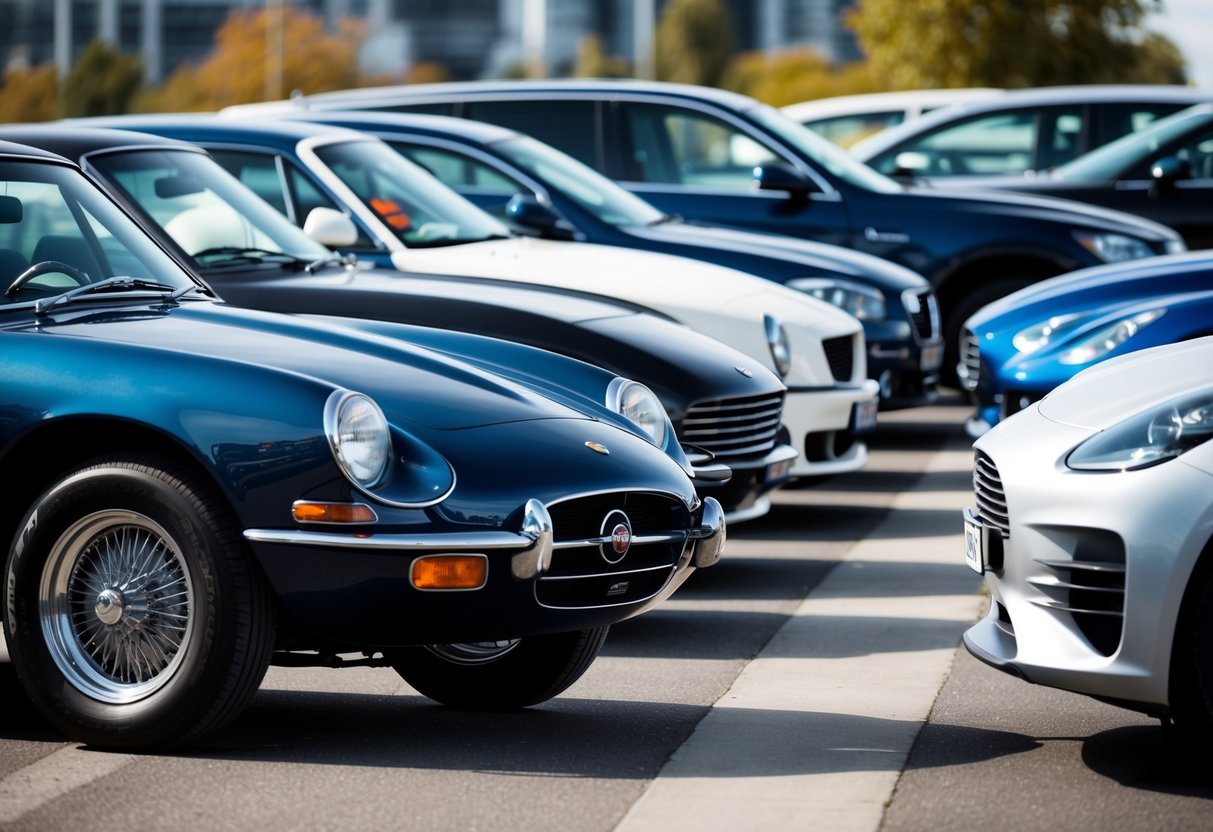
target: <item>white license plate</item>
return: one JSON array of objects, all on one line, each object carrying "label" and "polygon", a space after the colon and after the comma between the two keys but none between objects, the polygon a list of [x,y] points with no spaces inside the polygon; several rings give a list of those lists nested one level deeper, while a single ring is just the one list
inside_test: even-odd
[{"label": "white license plate", "polygon": [[966,510],[964,517],[964,544],[966,564],[980,575],[984,572],[983,527],[972,519],[971,511]]},{"label": "white license plate", "polygon": [[855,435],[870,432],[876,428],[879,399],[873,399],[869,401],[854,403],[851,422],[852,431]]},{"label": "white license plate", "polygon": [[790,473],[791,461],[786,460],[770,464],[766,467],[764,475],[764,484],[780,483],[787,479]]},{"label": "white license plate", "polygon": [[933,371],[939,369],[942,363],[943,355],[943,344],[924,345],[921,353],[920,362],[920,366],[923,371]]}]

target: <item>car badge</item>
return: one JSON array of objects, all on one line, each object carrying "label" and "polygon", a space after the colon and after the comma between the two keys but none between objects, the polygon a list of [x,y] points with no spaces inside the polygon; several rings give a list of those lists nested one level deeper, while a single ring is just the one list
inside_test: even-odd
[{"label": "car badge", "polygon": [[599,443],[592,441],[587,441],[583,444],[588,448],[602,455],[609,455],[610,453],[609,449],[605,446]]},{"label": "car badge", "polygon": [[625,557],[629,550],[632,542],[632,528],[630,520],[626,514],[619,510],[613,510],[606,515],[602,524],[600,552],[607,563],[614,564],[618,563]]},{"label": "car badge", "polygon": [[753,378],[753,372],[746,368],[739,366],[735,366],[735,368],[739,373],[748,378]]}]

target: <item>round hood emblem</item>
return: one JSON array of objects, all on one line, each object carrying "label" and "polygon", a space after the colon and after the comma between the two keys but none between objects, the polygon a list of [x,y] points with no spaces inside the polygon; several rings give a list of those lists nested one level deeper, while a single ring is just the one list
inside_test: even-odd
[{"label": "round hood emblem", "polygon": [[604,519],[601,530],[601,535],[604,539],[600,546],[600,551],[605,561],[611,564],[619,563],[626,555],[630,548],[632,541],[632,528],[630,520],[625,513],[619,510],[612,510]]}]

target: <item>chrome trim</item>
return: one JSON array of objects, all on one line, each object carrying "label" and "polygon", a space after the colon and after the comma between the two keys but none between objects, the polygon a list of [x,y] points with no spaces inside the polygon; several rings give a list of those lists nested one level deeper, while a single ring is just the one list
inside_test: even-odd
[{"label": "chrome trim", "polygon": [[575,581],[598,578],[621,578],[631,575],[638,575],[651,572],[672,571],[677,568],[676,562],[657,566],[601,573],[589,573],[573,575],[549,576],[542,578],[543,582]]},{"label": "chrome trim", "polygon": [[700,502],[697,495],[692,494],[689,501],[678,493],[664,489],[656,489],[637,485],[630,487],[622,487],[581,492],[564,496],[556,500],[551,501],[545,504],[549,510],[554,506],[573,500],[577,500],[595,496],[627,493],[652,494],[670,497],[679,501],[691,511],[695,510],[700,506]]},{"label": "chrome trim", "polygon": [[[378,522],[379,518],[373,507],[361,502],[356,502],[309,500],[297,500],[292,503],[292,518],[298,523],[308,525],[317,525],[346,527],[354,525],[363,525]],[[324,521],[300,520],[294,516],[294,509],[300,505],[338,505],[361,506],[371,512],[372,518],[367,521],[350,522],[340,521]]]},{"label": "chrome trim", "polygon": [[730,461],[726,463],[733,471],[740,471],[753,470],[784,461],[792,461],[800,456],[798,450],[790,445],[778,445],[760,459],[741,462]]},{"label": "chrome trim", "polygon": [[708,496],[704,501],[703,513],[699,526],[691,530],[690,538],[696,541],[693,556],[693,563],[696,568],[705,568],[713,565],[719,561],[727,537],[725,516],[722,508],[718,501]]},{"label": "chrome trim", "polygon": [[452,552],[528,548],[535,544],[535,540],[527,536],[511,532],[500,531],[470,532],[461,534],[433,535],[383,534],[362,536],[351,533],[341,534],[285,529],[248,529],[243,532],[244,538],[250,542],[384,551],[385,550]]},{"label": "chrome trim", "polygon": [[[600,546],[611,542],[613,538],[609,535],[603,535],[598,537],[573,540],[566,540],[553,543],[552,549],[557,550],[584,547]],[[683,540],[688,539],[688,533],[678,532],[673,533],[658,534],[632,537],[632,546]]]},{"label": "chrome trim", "polygon": [[1037,599],[1033,599],[1029,602],[1040,607],[1046,609],[1080,615],[1094,615],[1111,617],[1123,619],[1125,614],[1121,611],[1098,610],[1075,607],[1061,602],[1051,601],[1044,601]]},{"label": "chrome trim", "polygon": [[544,574],[550,569],[553,553],[553,526],[551,518],[546,508],[539,500],[532,498],[525,505],[521,534],[532,543],[528,550],[514,555],[511,560],[511,573],[516,579],[527,580]]},{"label": "chrome trim", "polygon": [[477,587],[453,588],[449,589],[435,588],[424,588],[417,586],[414,580],[414,571],[418,563],[429,558],[439,558],[445,556],[444,553],[435,553],[431,555],[424,555],[415,559],[409,566],[409,582],[412,589],[421,592],[451,593],[456,592],[476,592],[487,586],[489,567],[487,555],[480,553],[468,553],[459,555],[465,557],[481,557],[485,562],[484,580]]},{"label": "chrome trim", "polygon": [[[919,289],[911,288],[904,290],[901,294],[901,299],[910,319],[912,335],[918,344],[931,343],[939,340],[941,336],[941,319],[937,296],[932,288]],[[924,295],[927,301],[926,308],[930,329],[929,335],[923,336],[919,331],[913,320],[913,316],[922,312],[922,299]]]}]

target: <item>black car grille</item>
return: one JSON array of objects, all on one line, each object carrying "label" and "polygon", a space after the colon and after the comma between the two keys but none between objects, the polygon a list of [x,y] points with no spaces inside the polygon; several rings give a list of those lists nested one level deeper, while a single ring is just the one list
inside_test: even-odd
[{"label": "black car grille", "polygon": [[[919,341],[933,340],[939,336],[940,328],[940,318],[936,296],[933,291],[928,290],[918,293],[910,293],[906,300],[910,318]],[[909,311],[916,307],[918,311]]]},{"label": "black car grille", "polygon": [[784,394],[780,392],[775,394],[729,399],[721,399],[697,402],[689,407],[677,433],[681,440],[709,451],[721,459],[764,454],[775,446],[784,404]]},{"label": "black car grille", "polygon": [[1043,560],[1038,562],[1048,569],[1049,574],[1028,580],[1048,598],[1034,602],[1048,609],[1069,614],[1090,644],[1104,656],[1110,656],[1119,646],[1123,632],[1126,572],[1124,542],[1119,536],[1105,530],[1081,529],[1076,532],[1077,543],[1072,560]]},{"label": "black car grille", "polygon": [[973,483],[978,517],[983,524],[998,531],[1002,538],[1009,537],[1009,517],[1005,494],[997,468],[991,458],[981,451],[976,451],[973,470]]},{"label": "black car grille", "polygon": [[974,390],[978,388],[980,377],[980,351],[978,339],[972,331],[966,330],[962,333],[959,347],[960,361],[965,369],[965,373],[962,379],[963,386],[967,390]]},{"label": "black car grille", "polygon": [[823,340],[823,349],[833,377],[837,381],[846,382],[851,380],[854,368],[854,336],[842,336]]},{"label": "black car grille", "polygon": [[[570,499],[547,506],[553,523],[554,549],[551,567],[536,584],[536,596],[539,603],[549,607],[574,608],[598,607],[637,603],[656,595],[669,581],[685,552],[690,518],[688,509],[676,498],[659,494],[636,492],[617,492]],[[632,544],[626,554],[613,564],[602,553],[603,524],[611,511],[623,511],[627,516],[632,526]]]}]

